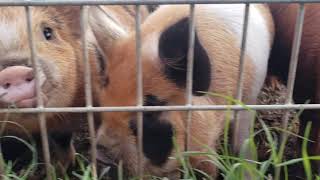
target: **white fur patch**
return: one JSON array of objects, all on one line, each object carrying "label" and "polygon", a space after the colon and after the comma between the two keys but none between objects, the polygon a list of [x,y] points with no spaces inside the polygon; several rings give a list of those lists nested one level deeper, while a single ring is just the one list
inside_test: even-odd
[{"label": "white fur patch", "polygon": [[[253,86],[253,94],[257,96],[263,84],[266,75],[268,59],[270,51],[270,40],[271,38],[267,23],[263,16],[259,10],[255,5],[250,5],[250,10],[248,28],[246,46],[246,54],[252,59],[256,69],[255,76],[255,82]],[[206,14],[212,14],[212,17],[218,18],[222,20],[230,29],[238,38],[238,46],[240,47],[241,45],[243,26],[245,8],[244,4],[218,4],[213,5],[206,5],[203,9]]]},{"label": "white fur patch", "polygon": [[[258,95],[264,82],[266,76],[268,60],[270,51],[271,42],[271,38],[267,23],[263,16],[263,15],[255,5],[250,5],[250,10],[245,54],[250,57],[253,62],[254,68],[254,81],[251,88],[252,92],[249,96],[244,98],[247,99],[246,104],[255,104]],[[204,16],[216,18],[227,28],[223,30],[229,32],[228,34],[235,35],[237,40],[235,43],[240,48],[242,39],[243,27],[244,16],[245,12],[245,4],[227,4],[223,5],[207,5],[203,6]],[[234,131],[233,144],[236,151],[240,151],[240,148],[243,143],[245,139],[249,137],[249,132],[251,121],[254,118],[252,113],[248,111],[241,111],[238,116],[237,121],[235,125],[240,127],[238,128],[234,129],[238,131]]]},{"label": "white fur patch", "polygon": [[14,46],[16,45],[19,38],[19,33],[17,29],[18,29],[17,24],[16,22],[12,22],[2,21],[0,19],[0,52],[5,52],[9,50]]},{"label": "white fur patch", "polygon": [[141,51],[143,52],[142,55],[143,57],[147,57],[149,60],[158,61],[158,50],[159,38],[159,34],[155,33],[152,34],[148,36],[142,37],[143,44],[142,42],[141,47]]},{"label": "white fur patch", "polygon": [[251,6],[253,7],[250,7],[250,18],[248,32],[248,38],[246,48],[247,49],[247,53],[252,59],[256,67],[256,75],[255,77],[256,81],[253,87],[253,93],[257,95],[260,91],[262,86],[263,86],[264,80],[266,76],[268,62],[271,46],[271,35],[269,31],[267,23],[263,16],[255,6]]}]

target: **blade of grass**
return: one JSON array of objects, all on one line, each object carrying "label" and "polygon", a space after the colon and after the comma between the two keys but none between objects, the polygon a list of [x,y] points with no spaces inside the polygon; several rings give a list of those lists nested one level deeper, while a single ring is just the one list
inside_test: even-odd
[{"label": "blade of grass", "polygon": [[122,159],[119,163],[118,168],[118,180],[123,180],[123,163]]},{"label": "blade of grass", "polygon": [[[302,144],[302,154],[304,169],[308,180],[311,180],[312,178],[312,171],[310,161],[308,158],[307,145],[307,141],[304,140]],[[310,122],[308,122],[305,130],[304,137],[307,138],[308,138],[311,130],[311,127],[312,123]]]},{"label": "blade of grass", "polygon": [[281,167],[279,166],[284,166],[293,165],[293,164],[301,162],[306,159],[309,160],[320,160],[320,156],[307,156],[309,157],[299,158],[293,159],[277,164],[274,166]]},{"label": "blade of grass", "polygon": [[288,167],[286,166],[284,166],[284,180],[288,180]]}]

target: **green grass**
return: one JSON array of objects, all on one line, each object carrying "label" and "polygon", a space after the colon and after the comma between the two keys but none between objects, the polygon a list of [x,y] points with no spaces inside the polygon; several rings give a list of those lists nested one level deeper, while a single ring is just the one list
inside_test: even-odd
[{"label": "green grass", "polygon": [[[269,127],[262,121],[258,119],[258,121],[261,125],[262,129],[258,130],[251,129],[251,136],[243,143],[241,152],[237,155],[232,153],[229,142],[230,124],[232,114],[230,110],[226,110],[226,122],[222,139],[218,152],[215,151],[205,145],[201,144],[201,146],[205,147],[206,151],[202,152],[190,151],[182,153],[174,138],[174,147],[177,153],[176,153],[175,157],[169,157],[177,160],[180,163],[182,176],[184,180],[196,180],[196,174],[199,173],[203,175],[204,179],[213,179],[205,173],[191,167],[189,161],[189,157],[200,156],[207,156],[207,161],[215,165],[219,170],[220,177],[227,180],[245,180],[249,176],[253,177],[252,179],[264,180],[271,179],[279,180],[282,179],[290,179],[289,168],[298,164],[302,165],[305,173],[305,178],[309,180],[316,179],[320,180],[319,176],[315,175],[311,168],[311,160],[320,160],[320,156],[308,156],[307,145],[309,133],[311,128],[311,124],[308,124],[303,138],[285,129],[281,129],[280,127]],[[37,153],[32,143],[31,144],[21,139],[18,139],[33,152],[34,157],[28,166],[23,171],[17,172],[13,171],[14,162],[4,162],[2,158],[2,154],[0,154],[0,159],[2,175],[2,178],[6,180],[12,179],[23,180],[28,179],[28,177],[36,172],[37,167],[44,166],[40,164],[37,164]],[[274,136],[274,132],[278,132],[285,133],[289,136],[295,136],[303,140],[302,148],[302,152],[299,158],[291,159],[286,159],[284,156],[284,151],[286,147],[286,141],[282,142]],[[81,179],[86,180],[93,179],[93,175],[91,165],[90,167],[88,158],[78,154],[77,157],[78,170],[68,175],[63,175],[63,178],[58,178],[53,167],[52,179]],[[264,134],[266,138],[264,142],[268,145],[269,151],[269,156],[264,160],[259,160],[258,155],[257,146],[255,141],[255,137],[260,134]],[[243,106],[247,111],[256,114],[256,112],[247,107],[245,104],[227,96],[223,96],[212,93],[207,93],[210,95],[226,99],[230,105],[237,104]],[[125,179],[123,176],[122,162],[120,162],[118,170],[119,180]],[[245,150],[249,150],[252,155],[251,159],[246,159]],[[108,174],[108,167],[105,171],[98,175],[97,179],[102,179],[104,174]],[[168,178],[151,177],[150,175],[148,179],[158,179],[165,180]],[[12,136],[4,136],[0,138],[17,138]],[[301,111],[296,115],[299,116],[302,111]],[[139,178],[131,178],[135,179]]]}]

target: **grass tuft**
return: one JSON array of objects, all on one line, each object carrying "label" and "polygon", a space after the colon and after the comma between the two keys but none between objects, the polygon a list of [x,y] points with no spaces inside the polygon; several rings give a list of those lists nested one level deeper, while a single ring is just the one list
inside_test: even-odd
[{"label": "grass tuft", "polygon": [[[197,169],[192,168],[190,164],[190,158],[198,156],[207,157],[206,163],[214,164],[219,170],[219,178],[229,180],[245,180],[248,175],[256,179],[261,180],[282,179],[286,180],[296,178],[292,176],[292,168],[301,166],[304,173],[302,179],[315,179],[320,180],[320,176],[314,174],[311,168],[311,160],[320,160],[320,156],[309,156],[307,152],[307,143],[311,141],[308,138],[310,132],[311,124],[307,125],[304,136],[298,135],[296,130],[298,126],[295,124],[303,110],[297,113],[293,113],[291,118],[293,126],[286,129],[282,129],[278,122],[272,122],[264,121],[265,117],[261,117],[262,112],[256,112],[249,108],[243,103],[231,97],[214,93],[202,92],[212,96],[225,99],[229,106],[235,104],[243,106],[248,111],[254,114],[257,118],[251,123],[256,123],[255,128],[250,130],[250,137],[243,143],[240,154],[233,154],[230,147],[229,137],[231,126],[230,126],[233,116],[233,112],[229,109],[225,111],[225,126],[219,149],[216,151],[194,139],[192,140],[199,143],[205,150],[201,152],[193,151],[183,151],[183,148],[178,146],[174,135],[173,141],[176,154],[172,159],[176,159],[180,164],[180,171],[184,180],[196,180],[196,174],[201,174],[203,178],[209,180],[214,179],[207,174]],[[0,161],[3,166],[2,173],[2,179],[9,180],[9,179],[26,180],[33,176],[38,168],[43,167],[43,164],[38,163],[37,154],[34,144],[25,141],[21,139],[17,139],[32,151],[34,157],[28,166],[21,171],[17,172],[14,171],[15,162],[5,162],[0,152]],[[93,179],[92,169],[87,154],[83,155],[77,154],[76,159],[77,169],[72,171],[70,175],[65,175],[60,179],[54,169],[52,179],[59,179],[72,180],[77,179],[88,180]],[[300,156],[292,158],[287,155],[288,148],[293,148],[288,145],[290,138],[299,139],[303,142]],[[127,179],[124,175],[124,166],[125,162],[121,161],[118,166],[118,180]],[[98,180],[107,179],[105,178],[111,168],[106,168],[98,175]],[[163,180],[169,180],[165,177],[157,177],[145,175],[146,179]],[[288,138],[280,144],[280,133],[285,133]],[[252,159],[248,159],[246,155],[248,150],[252,155]],[[0,138],[17,138],[12,136],[1,136]],[[278,111],[274,114],[284,114],[284,111]],[[0,132],[5,128],[1,125]],[[268,98],[265,93],[263,98]],[[11,121],[3,121],[7,124]],[[264,146],[262,152],[260,146]],[[136,177],[130,179],[140,179]],[[277,103],[268,103],[272,105]]]}]

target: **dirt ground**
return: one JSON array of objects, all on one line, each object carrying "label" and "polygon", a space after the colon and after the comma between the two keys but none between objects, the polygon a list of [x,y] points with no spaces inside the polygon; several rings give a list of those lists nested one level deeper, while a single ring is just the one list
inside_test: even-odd
[{"label": "dirt ground", "polygon": [[[287,89],[285,85],[279,81],[273,78],[275,77],[270,78],[270,76],[266,81],[266,82],[259,96],[258,103],[263,105],[274,104],[285,104],[286,98]],[[262,128],[261,123],[259,123],[259,120],[263,121],[268,127],[272,129],[273,127],[282,129],[282,120],[287,110],[262,110],[257,112],[257,117],[255,131],[261,130]],[[256,142],[258,147],[259,153],[259,158],[263,159],[267,158],[269,153],[268,152],[269,149],[267,143],[266,137],[264,133],[256,135]],[[296,136],[289,135],[288,140],[284,155],[285,155],[285,159],[289,159],[296,158],[298,155],[294,147],[298,144],[298,140]],[[290,110],[289,112],[288,131],[294,134],[298,134],[300,125],[298,116],[296,110]],[[274,130],[276,131],[272,131],[274,140],[280,140],[280,134],[284,131],[278,131]]]}]

